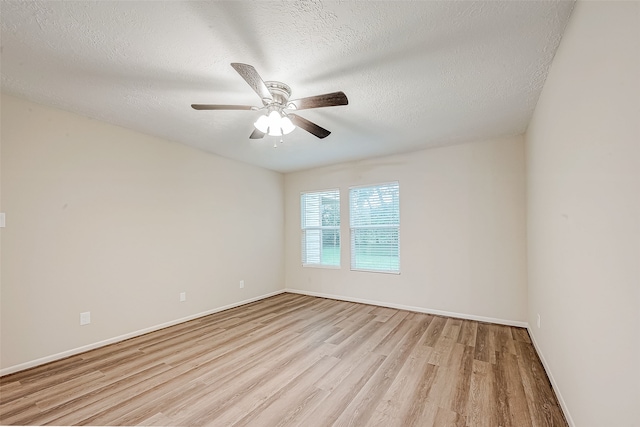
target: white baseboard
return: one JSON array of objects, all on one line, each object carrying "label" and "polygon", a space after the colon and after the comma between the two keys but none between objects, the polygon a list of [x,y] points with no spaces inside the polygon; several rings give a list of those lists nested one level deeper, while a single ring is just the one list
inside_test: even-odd
[{"label": "white baseboard", "polygon": [[575,424],[571,416],[567,406],[563,398],[557,383],[556,382],[543,354],[536,341],[535,337],[531,328],[527,327],[530,337],[536,352],[540,359],[553,388],[553,390],[558,400],[567,422],[570,427],[575,427]]},{"label": "white baseboard", "polygon": [[431,309],[420,307],[391,303],[370,300],[329,294],[320,293],[296,289],[286,288],[284,292],[294,293],[331,299],[365,304],[391,308],[410,311],[457,318],[504,325],[517,327],[528,328],[528,323],[526,322],[502,319],[452,312]]},{"label": "white baseboard", "polygon": [[31,368],[78,354],[94,349],[122,341],[162,329],[188,321],[233,308],[280,294],[285,292],[285,290],[279,290],[270,293],[206,311],[150,327],[80,347],[37,359],[17,365],[11,366],[0,370],[0,376],[3,376]]}]

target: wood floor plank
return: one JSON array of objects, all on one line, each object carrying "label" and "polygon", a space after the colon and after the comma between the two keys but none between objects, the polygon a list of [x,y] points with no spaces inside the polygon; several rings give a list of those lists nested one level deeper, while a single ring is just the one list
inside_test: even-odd
[{"label": "wood floor plank", "polygon": [[346,377],[364,361],[368,359],[372,359],[372,353],[380,344],[407,316],[408,312],[399,312],[390,319],[375,330],[363,344],[357,347],[351,349],[351,351],[344,353],[344,348],[338,347],[333,354],[334,357],[339,357],[342,361],[337,366],[318,382],[317,387],[330,391]]},{"label": "wood floor plank", "polygon": [[[40,425],[53,422],[65,416],[69,417],[71,421],[60,421],[58,425],[76,424],[83,420],[82,413],[86,413],[89,416],[93,415],[96,409],[100,407],[103,402],[107,402],[115,400],[113,396],[139,384],[140,383],[152,379],[157,375],[165,371],[170,369],[170,366],[159,364],[148,368],[138,373],[120,378],[97,389],[88,392],[76,398],[46,410],[42,410],[38,415],[19,418],[15,421],[6,421],[7,424]],[[6,422],[3,418],[2,423]]]},{"label": "wood floor plank", "polygon": [[380,419],[373,424],[395,423],[400,422],[408,413],[411,409],[411,403],[413,402],[422,379],[419,373],[424,371],[429,360],[429,356],[433,348],[425,346],[417,346],[415,351],[410,355],[409,360],[405,363],[377,406],[375,410],[376,415],[374,418]]},{"label": "wood floor plank", "polygon": [[66,371],[75,366],[81,366],[83,363],[83,358],[77,355],[39,366],[23,371],[0,377],[0,391],[4,392],[5,385],[16,382],[33,382],[48,377],[57,373]]},{"label": "wood floor plank", "polygon": [[412,326],[405,334],[402,339],[385,360],[380,367],[363,388],[347,407],[343,413],[336,422],[336,425],[353,426],[364,425],[374,413],[375,409],[385,392],[386,392],[426,330],[431,319],[426,316],[416,316],[420,318],[410,321]]},{"label": "wood floor plank", "polygon": [[74,408],[61,417],[55,418],[48,422],[58,425],[100,425],[107,424],[94,421],[100,419],[101,415],[106,414],[113,414],[122,405],[153,388],[157,385],[169,381],[177,375],[184,368],[172,368],[167,365],[165,365],[163,370],[155,375],[124,388],[120,388],[116,391],[106,398],[102,398],[94,400],[90,403],[79,408]]},{"label": "wood floor plank", "polygon": [[[170,401],[161,409],[164,414],[173,417],[178,417],[188,416],[190,410],[198,406],[199,402],[207,400],[207,396],[214,396],[222,399],[226,396],[233,396],[236,389],[242,388],[244,383],[256,382],[258,373],[262,374],[272,369],[285,359],[305,352],[309,345],[309,341],[295,340],[296,336],[282,333],[283,338],[269,342],[269,346],[260,348],[257,353],[240,352],[240,354],[230,353],[228,358],[221,358],[208,364],[198,366],[193,370],[197,375],[190,377],[194,381],[203,382],[208,386],[201,391],[189,393],[184,401]],[[266,362],[255,355],[260,353],[271,354],[270,348],[280,345],[288,349],[288,353],[272,357]],[[220,363],[223,359],[225,363]]]},{"label": "wood floor plank", "polygon": [[299,351],[291,354],[287,352],[283,353],[283,357],[270,369],[260,368],[262,372],[255,378],[239,387],[230,388],[231,393],[227,395],[216,393],[216,400],[201,411],[197,411],[194,415],[183,419],[177,418],[175,422],[179,425],[198,425],[207,424],[230,425],[238,421],[245,414],[253,410],[272,394],[295,378],[304,367],[315,363],[326,355],[324,343],[312,342]]},{"label": "wood floor plank", "polygon": [[427,363],[422,371],[420,380],[415,394],[412,400],[408,411],[406,411],[399,425],[404,426],[432,426],[437,412],[437,405],[429,400],[429,395],[431,394],[433,385],[440,369],[438,366]]},{"label": "wood floor plank", "polygon": [[341,322],[335,325],[342,330],[328,341],[333,344],[339,344],[348,338],[352,336],[353,333],[361,329],[364,325],[371,324],[375,320],[375,316],[372,315],[365,311],[359,312],[361,313],[354,314],[353,318],[348,318]]},{"label": "wood floor plank", "polygon": [[473,347],[475,346],[478,322],[467,320],[463,320],[460,333],[458,337],[458,343],[468,346]]},{"label": "wood floor plank", "polygon": [[512,328],[507,326],[499,325],[491,325],[494,332],[495,351],[517,355],[515,345],[516,341],[513,339]]},{"label": "wood floor plank", "polygon": [[441,336],[437,341],[433,349],[434,351],[430,353],[429,363],[439,366],[448,366],[451,356],[453,350],[457,343],[450,338],[445,337]]},{"label": "wood floor plank", "polygon": [[428,426],[509,427],[567,426],[548,378],[525,329],[294,294],[284,293],[137,337],[0,378],[0,423],[10,425],[166,425],[371,426]]},{"label": "wood floor plank", "polygon": [[[28,396],[37,391],[54,386],[60,382],[67,381],[84,376],[98,369],[98,366],[87,363],[74,363],[72,364],[65,364],[62,368],[52,365],[50,373],[39,373],[33,378],[25,378],[20,381],[22,387],[10,393],[3,393],[3,402],[6,395],[6,402],[11,400]],[[118,356],[114,361],[111,357],[105,361],[103,365],[116,364],[122,361],[136,356],[129,353]]]},{"label": "wood floor plank", "polygon": [[465,427],[467,418],[458,413],[438,407],[435,418],[434,422],[434,426],[447,427]]},{"label": "wood floor plank", "polygon": [[[493,372],[494,381],[494,385],[492,388],[494,401],[496,405],[494,409],[493,414],[497,421],[497,425],[508,427],[519,427],[512,425],[511,418],[509,411],[509,397],[507,369],[506,366],[491,364],[491,368]],[[498,363],[504,359],[502,358],[498,358]]]},{"label": "wood floor plank", "polygon": [[[131,425],[153,414],[149,412],[140,411],[146,402],[174,397],[175,386],[172,386],[171,382],[174,372],[168,371],[162,375],[156,377],[155,381],[145,384],[143,389],[139,388],[130,391],[125,399],[117,399],[112,405],[98,411],[76,424],[85,425]],[[190,393],[204,387],[203,383],[191,382],[179,389],[184,393]]]},{"label": "wood floor plank", "polygon": [[509,353],[498,353],[499,360],[496,367],[505,373],[506,378],[509,413],[511,420],[511,425],[516,426],[520,426],[532,421],[529,411],[525,392],[516,356]]},{"label": "wood floor plank", "polygon": [[369,313],[376,316],[376,321],[385,322],[393,316],[394,316],[397,311],[397,310],[385,307],[376,307]]},{"label": "wood floor plank", "polygon": [[532,345],[525,342],[520,341],[515,344],[518,354],[518,363],[524,389],[527,396],[527,402],[534,426],[543,426],[562,425],[565,421],[564,416],[557,404],[557,400],[550,383],[542,367],[542,365]]},{"label": "wood floor plank", "polygon": [[99,371],[95,371],[82,376],[59,383],[51,387],[41,389],[29,395],[27,399],[34,401],[40,410],[46,410],[65,402],[69,401],[77,397],[87,393],[88,390],[98,388],[106,382],[106,375]]},{"label": "wood floor plank", "polygon": [[127,426],[145,424],[152,420],[154,423],[164,419],[166,425],[171,425],[175,424],[161,412],[166,409],[169,401],[172,405],[181,404],[192,395],[206,388],[206,384],[199,381],[193,381],[177,387],[169,382],[163,384],[158,388],[164,388],[163,392],[155,392],[156,399],[152,399],[150,394],[141,395],[139,399],[128,406],[120,409],[119,414],[107,413],[112,416],[103,424],[114,425],[123,425]]},{"label": "wood floor plank", "polygon": [[[381,327],[382,323],[373,319],[364,324],[358,329],[354,329],[349,337],[345,339],[337,346],[333,355],[338,358],[342,358],[346,355],[354,352],[358,348],[366,343]],[[332,342],[333,337],[327,342]]]},{"label": "wood floor plank", "polygon": [[470,348],[461,344],[454,343],[448,359],[445,363],[438,365],[440,367],[431,390],[427,397],[428,400],[434,403],[439,407],[463,414],[465,413],[469,395],[469,383],[473,356]]},{"label": "wood floor plank", "polygon": [[[209,396],[224,398],[224,396],[233,396],[234,390],[242,387],[244,383],[255,381],[258,374],[274,366],[286,357],[290,357],[303,349],[308,345],[307,341],[296,340],[297,335],[283,334],[281,339],[269,340],[268,345],[259,347],[255,353],[249,352],[243,352],[239,354],[229,353],[227,358],[222,358],[197,367],[193,370],[198,374],[193,380],[206,383],[207,387],[200,391],[189,393],[183,401],[167,401],[162,408],[158,407],[166,415],[172,418],[186,417],[198,407],[200,402],[211,400]],[[271,350],[276,346],[280,346],[289,350],[289,354],[278,357],[272,357],[267,361],[262,360],[258,354],[274,354]]]},{"label": "wood floor plank", "polygon": [[460,333],[463,321],[460,319],[448,318],[443,329],[441,334],[443,338],[448,338],[456,342]]},{"label": "wood floor plank", "polygon": [[[172,421],[161,413],[157,413],[143,420],[136,425],[143,426],[169,426],[174,425]],[[123,424],[126,425],[133,425],[131,424]]]},{"label": "wood floor plank", "polygon": [[[407,333],[415,326],[415,322],[412,319],[416,316],[412,313],[405,317],[391,330],[387,333],[372,351],[379,354],[388,355],[397,348],[398,344],[402,341]],[[425,321],[430,320],[427,317]]]},{"label": "wood floor plank", "polygon": [[467,419],[467,426],[472,427],[489,427],[501,425],[498,420],[498,414],[496,413],[498,402],[495,401],[494,389],[496,385],[493,370],[490,363],[473,359],[472,370],[470,381],[469,396],[466,409]]},{"label": "wood floor plank", "polygon": [[456,396],[457,386],[460,381],[459,377],[464,373],[459,370],[464,352],[464,346],[456,343],[451,350],[449,361],[440,365],[434,365],[439,367],[430,390],[426,398],[430,402],[439,407],[448,409],[454,406],[458,402],[454,402]]},{"label": "wood floor plank", "polygon": [[491,331],[490,332],[491,325],[483,323],[479,323],[477,329],[474,355],[474,359],[486,362],[491,362],[491,356],[492,350],[490,341],[490,337]]},{"label": "wood floor plank", "polygon": [[526,329],[522,328],[511,328],[513,334],[514,340],[522,342],[531,344],[531,340],[528,333]]},{"label": "wood floor plank", "polygon": [[377,371],[385,360],[387,356],[376,354],[371,355],[373,356],[363,360],[355,366],[355,369],[351,370],[347,376],[343,378],[335,384],[325,386],[325,390],[330,390],[330,393],[322,403],[303,420],[301,425],[310,426],[321,426],[332,425],[339,417],[350,403],[360,392]]},{"label": "wood floor plank", "polygon": [[446,323],[446,318],[439,316],[433,316],[430,323],[426,333],[425,339],[423,341],[423,345],[434,347],[441,336],[442,331]]},{"label": "wood floor plank", "polygon": [[266,399],[236,422],[233,426],[250,426],[259,423],[266,425],[275,425],[279,423],[287,424],[307,408],[314,407],[314,403],[329,393],[317,388],[313,385],[328,371],[337,364],[340,360],[334,357],[324,356],[314,364]]}]

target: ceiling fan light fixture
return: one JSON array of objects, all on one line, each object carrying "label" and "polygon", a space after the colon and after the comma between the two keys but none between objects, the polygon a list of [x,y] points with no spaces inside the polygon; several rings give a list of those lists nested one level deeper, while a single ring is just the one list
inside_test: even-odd
[{"label": "ceiling fan light fixture", "polygon": [[266,134],[268,130],[269,126],[269,121],[267,116],[262,114],[254,124],[255,128],[259,130],[261,132]]},{"label": "ceiling fan light fixture", "polygon": [[293,131],[295,127],[289,118],[283,115],[281,117],[281,113],[274,109],[267,115],[260,116],[254,124],[255,128],[261,132],[270,136],[281,136],[289,133]]},{"label": "ceiling fan light fixture", "polygon": [[269,127],[271,129],[279,128],[280,126],[281,117],[279,113],[275,110],[273,110],[269,113],[268,117],[268,121]]},{"label": "ceiling fan light fixture", "polygon": [[270,125],[268,133],[269,136],[281,136],[283,135],[280,127],[271,127]]},{"label": "ceiling fan light fixture", "polygon": [[292,132],[295,128],[295,126],[287,116],[282,117],[282,118],[280,122],[280,126],[284,135],[288,134]]},{"label": "ceiling fan light fixture", "polygon": [[268,116],[268,123],[269,127],[268,131],[268,135],[273,136],[282,136],[281,125],[281,117],[277,110],[272,110]]}]

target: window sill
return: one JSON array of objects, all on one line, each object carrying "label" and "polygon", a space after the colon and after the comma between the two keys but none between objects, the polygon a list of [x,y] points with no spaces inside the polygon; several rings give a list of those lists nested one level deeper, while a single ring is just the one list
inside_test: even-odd
[{"label": "window sill", "polygon": [[358,272],[378,273],[385,274],[400,275],[400,271],[395,271],[379,270],[361,269],[357,269],[351,268],[351,271]]},{"label": "window sill", "polygon": [[324,269],[331,269],[336,270],[341,268],[340,265],[334,265],[314,264],[302,264],[303,267],[319,268]]}]

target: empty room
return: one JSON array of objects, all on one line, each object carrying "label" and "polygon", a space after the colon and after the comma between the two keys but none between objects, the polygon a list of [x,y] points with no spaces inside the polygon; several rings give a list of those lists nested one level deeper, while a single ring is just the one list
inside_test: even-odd
[{"label": "empty room", "polygon": [[312,426],[639,427],[640,418],[640,1],[22,1],[0,0],[0,425]]}]

